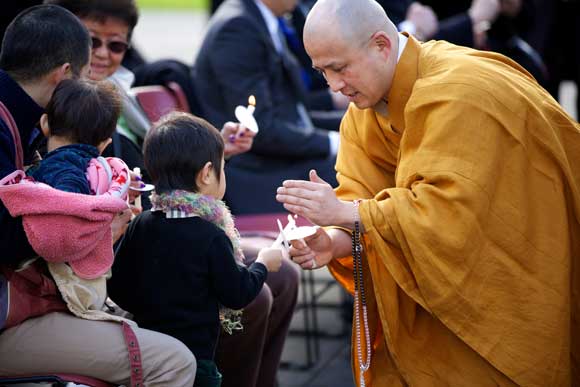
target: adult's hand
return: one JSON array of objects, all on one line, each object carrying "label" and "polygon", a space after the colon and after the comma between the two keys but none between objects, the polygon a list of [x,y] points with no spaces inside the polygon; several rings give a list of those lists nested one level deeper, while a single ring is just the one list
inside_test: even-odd
[{"label": "adult's hand", "polygon": [[122,237],[125,232],[132,217],[132,211],[129,207],[122,212],[117,214],[113,219],[111,226],[113,238],[113,243],[115,243]]},{"label": "adult's hand", "polygon": [[491,24],[495,21],[499,14],[500,10],[500,0],[473,0],[470,9],[467,11],[474,25],[484,22]]},{"label": "adult's hand", "polygon": [[339,226],[352,228],[354,222],[355,210],[351,203],[339,200],[330,184],[329,184],[318,176],[315,170],[310,170],[310,181],[296,180],[287,180],[283,182],[283,186],[277,189],[276,200],[282,203],[285,209],[292,213],[305,217],[311,222],[320,226]]},{"label": "adult's hand", "polygon": [[252,148],[253,140],[256,134],[239,123],[227,122],[221,130],[221,134],[224,141],[224,154],[226,158],[249,151]]},{"label": "adult's hand", "polygon": [[437,16],[431,7],[423,5],[418,2],[413,2],[408,8],[406,16],[406,20],[412,23],[415,27],[415,35],[421,40],[429,40],[439,29]]},{"label": "adult's hand", "polygon": [[495,21],[499,14],[500,10],[500,0],[473,0],[470,9],[468,10],[468,14],[472,21],[473,29],[473,33],[474,47],[478,49],[484,49],[487,45],[487,31],[491,28],[491,24]]},{"label": "adult's hand", "polygon": [[315,234],[305,238],[302,240],[293,240],[289,253],[293,261],[298,264],[304,269],[315,269],[326,265],[333,259],[333,250],[332,241],[327,231],[322,228],[318,228]]}]

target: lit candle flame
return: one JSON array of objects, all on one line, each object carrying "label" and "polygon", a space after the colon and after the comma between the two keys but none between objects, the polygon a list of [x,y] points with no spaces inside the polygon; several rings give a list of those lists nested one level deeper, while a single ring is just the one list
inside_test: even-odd
[{"label": "lit candle flame", "polygon": [[255,106],[256,104],[256,97],[255,99],[254,95],[250,95],[248,99],[248,104],[252,106]]}]

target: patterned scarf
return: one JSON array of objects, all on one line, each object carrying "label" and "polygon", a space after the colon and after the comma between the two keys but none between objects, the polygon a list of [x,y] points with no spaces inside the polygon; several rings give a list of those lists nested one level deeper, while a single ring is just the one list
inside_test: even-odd
[{"label": "patterned scarf", "polygon": [[[209,196],[183,190],[175,190],[168,193],[157,194],[153,192],[150,198],[152,205],[152,211],[162,211],[166,213],[173,211],[179,211],[189,215],[195,215],[214,224],[224,231],[229,238],[233,246],[235,260],[240,265],[244,266],[244,255],[240,246],[240,236],[238,231],[235,227],[233,218],[231,213],[223,201]],[[230,334],[235,330],[239,330],[243,329],[241,322],[242,310],[233,310],[222,306],[220,309],[220,321],[224,330]]]}]

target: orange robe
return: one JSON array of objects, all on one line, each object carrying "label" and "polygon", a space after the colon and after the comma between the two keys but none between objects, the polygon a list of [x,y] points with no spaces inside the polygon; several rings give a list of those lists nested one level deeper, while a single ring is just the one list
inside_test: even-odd
[{"label": "orange robe", "polygon": [[[519,65],[501,55],[459,47],[443,42],[418,43],[411,36],[398,64],[388,99],[388,112],[383,115],[374,109],[360,110],[351,105],[341,125],[341,144],[337,163],[339,199],[364,198],[359,210],[364,228],[364,278],[368,303],[372,348],[371,370],[365,374],[367,386],[580,386],[580,282],[580,127]],[[353,292],[352,257],[334,260],[329,267],[338,282]],[[353,369],[358,383],[358,364],[353,333]]]}]

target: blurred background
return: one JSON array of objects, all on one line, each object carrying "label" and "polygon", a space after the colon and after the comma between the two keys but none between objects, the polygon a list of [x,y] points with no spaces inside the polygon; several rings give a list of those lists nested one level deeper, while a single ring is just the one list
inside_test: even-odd
[{"label": "blurred background", "polygon": [[[159,59],[177,59],[187,64],[191,65],[202,41],[206,25],[210,15],[213,0],[136,0],[142,13],[134,34],[133,43],[146,60],[151,61]],[[559,4],[558,10],[554,8],[548,13],[540,13],[541,18],[534,20],[531,29],[530,36],[537,41],[542,41],[542,47],[546,47],[544,54],[544,62],[557,62],[562,66],[567,67],[565,73],[575,72],[580,73],[580,64],[572,62],[567,58],[580,55],[580,48],[576,38],[568,32],[578,24],[579,15],[568,10],[578,10],[578,0],[533,0],[538,8],[550,4]],[[559,88],[559,100],[568,113],[577,120],[579,119],[577,104],[577,86],[573,81],[566,79],[569,74],[565,74]],[[546,33],[552,27],[552,33]],[[551,22],[545,21],[551,18]],[[571,55],[562,54],[567,52]]]}]

